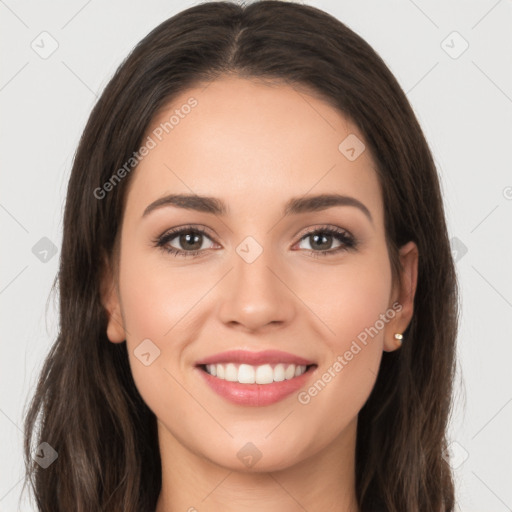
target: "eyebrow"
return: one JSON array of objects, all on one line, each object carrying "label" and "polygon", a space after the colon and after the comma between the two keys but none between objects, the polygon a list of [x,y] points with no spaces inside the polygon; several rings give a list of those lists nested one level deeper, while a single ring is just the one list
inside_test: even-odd
[{"label": "eyebrow", "polygon": [[[355,207],[361,210],[369,220],[373,223],[373,219],[371,214],[367,207],[360,201],[353,197],[339,194],[322,194],[318,195],[314,195],[292,198],[285,204],[283,211],[284,216],[320,211],[333,207],[340,206],[350,206]],[[179,208],[217,215],[224,216],[228,213],[228,207],[223,201],[215,197],[203,196],[192,194],[171,194],[160,198],[148,205],[144,211],[142,217],[146,216],[153,211],[160,208],[168,206],[174,206]]]}]

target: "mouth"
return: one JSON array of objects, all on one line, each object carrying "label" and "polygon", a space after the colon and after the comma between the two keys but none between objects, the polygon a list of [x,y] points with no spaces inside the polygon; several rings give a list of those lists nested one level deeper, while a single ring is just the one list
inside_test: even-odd
[{"label": "mouth", "polygon": [[255,352],[240,350],[236,350],[215,355],[197,362],[195,366],[202,378],[213,391],[225,399],[237,405],[254,406],[261,406],[270,405],[282,400],[306,385],[308,381],[318,367],[316,363],[289,353],[274,351]]}]

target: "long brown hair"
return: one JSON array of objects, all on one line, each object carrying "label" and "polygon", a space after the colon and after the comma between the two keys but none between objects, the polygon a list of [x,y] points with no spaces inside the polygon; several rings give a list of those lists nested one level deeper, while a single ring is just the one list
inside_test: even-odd
[{"label": "long brown hair", "polygon": [[[125,344],[110,343],[106,335],[107,315],[99,297],[104,255],[114,259],[129,173],[101,198],[96,193],[137,151],[155,114],[183,90],[225,75],[275,80],[314,91],[357,125],[374,157],[384,200],[386,236],[394,277],[399,273],[398,247],[413,239],[419,248],[419,266],[414,315],[404,335],[402,349],[384,355],[373,391],[359,414],[356,453],[356,494],[362,512],[451,512],[454,507],[454,487],[450,467],[445,458],[447,424],[451,407],[454,354],[458,317],[458,290],[437,173],[429,147],[407,98],[385,63],[363,39],[334,17],[315,7],[288,2],[260,1],[244,6],[227,2],[205,3],[186,9],[161,24],[144,38],[117,70],[92,111],[76,152],[68,187],[58,282],[60,297],[60,332],[46,359],[25,418],[25,484],[30,483],[40,512],[154,511],[161,486],[161,469],[155,416],[144,403],[133,382]],[[32,457],[41,443],[48,443],[59,457],[44,470]]]}]

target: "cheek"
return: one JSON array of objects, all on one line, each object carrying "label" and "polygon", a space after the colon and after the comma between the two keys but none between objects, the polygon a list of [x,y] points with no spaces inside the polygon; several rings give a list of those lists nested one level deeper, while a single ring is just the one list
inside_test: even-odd
[{"label": "cheek", "polygon": [[164,258],[160,258],[160,262],[148,257],[148,253],[139,246],[126,242],[122,249],[119,275],[122,312],[125,324],[127,348],[133,377],[139,391],[150,408],[163,400],[162,386],[174,386],[172,376],[176,374],[176,366],[180,361],[180,354],[190,334],[190,322],[193,317],[194,306],[210,287],[202,281],[191,279],[191,272],[184,267],[171,270],[163,265]]},{"label": "cheek", "polygon": [[[331,332],[323,337],[324,343],[322,359],[316,377],[311,386],[298,395],[298,401],[308,412],[312,418],[317,418],[319,422],[315,427],[325,432],[329,431],[332,435],[357,415],[367,399],[373,387],[377,376],[382,355],[384,335],[389,322],[394,316],[394,311],[388,307],[391,290],[391,272],[384,253],[384,257],[362,260],[349,266],[340,266],[336,272],[329,271],[328,278],[319,273],[315,275],[318,286],[309,288],[305,302],[315,305],[313,309]],[[325,414],[334,415],[331,424],[322,423]]]},{"label": "cheek", "polygon": [[[336,267],[327,267],[319,268],[304,282],[300,296],[327,328],[330,335],[326,334],[325,339],[333,351],[343,351],[350,346],[350,342],[359,336],[364,339],[364,333],[378,321],[381,314],[385,314],[388,307],[391,291],[391,270],[385,252],[377,256],[354,257],[351,261]],[[382,322],[378,322],[379,335],[373,335],[374,340],[381,340],[383,332]]]},{"label": "cheek", "polygon": [[[173,334],[183,329],[188,320],[187,315],[205,294],[211,286],[209,281],[214,282],[213,275],[211,281],[207,276],[201,275],[185,265],[181,267],[166,265],[166,258],[158,258],[150,257],[138,248],[134,247],[132,252],[127,248],[121,263],[120,273],[122,306],[127,329],[132,336],[134,342],[139,338],[151,338],[158,344],[162,344],[172,338]],[[169,255],[169,259],[175,256]]]},{"label": "cheek", "polygon": [[[192,284],[185,272],[181,274],[149,265],[136,265],[136,258],[125,260],[124,272],[124,287],[121,291],[122,298],[123,314],[127,328],[126,342],[132,376],[138,391],[146,404],[158,418],[163,419],[170,430],[179,430],[178,425],[188,425],[181,429],[183,435],[190,430],[189,437],[196,432],[187,423],[193,417],[198,425],[203,421],[202,411],[190,397],[183,386],[183,354],[188,342],[194,335],[194,306],[209,287]],[[184,422],[184,418],[190,419]]]}]

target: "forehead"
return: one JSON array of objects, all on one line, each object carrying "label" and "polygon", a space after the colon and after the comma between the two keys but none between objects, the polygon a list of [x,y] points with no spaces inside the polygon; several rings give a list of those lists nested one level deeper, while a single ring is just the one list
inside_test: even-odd
[{"label": "forehead", "polygon": [[380,191],[374,161],[359,129],[339,111],[313,93],[281,83],[268,84],[257,80],[227,77],[182,92],[155,116],[144,137],[144,141],[152,140],[152,147],[133,172],[127,203],[129,208],[142,212],[149,202],[171,192],[193,193],[219,197],[228,202],[244,198],[243,204],[253,201],[252,206],[266,206],[283,203],[292,196],[335,192],[352,195],[367,202],[375,218],[382,214]]}]

